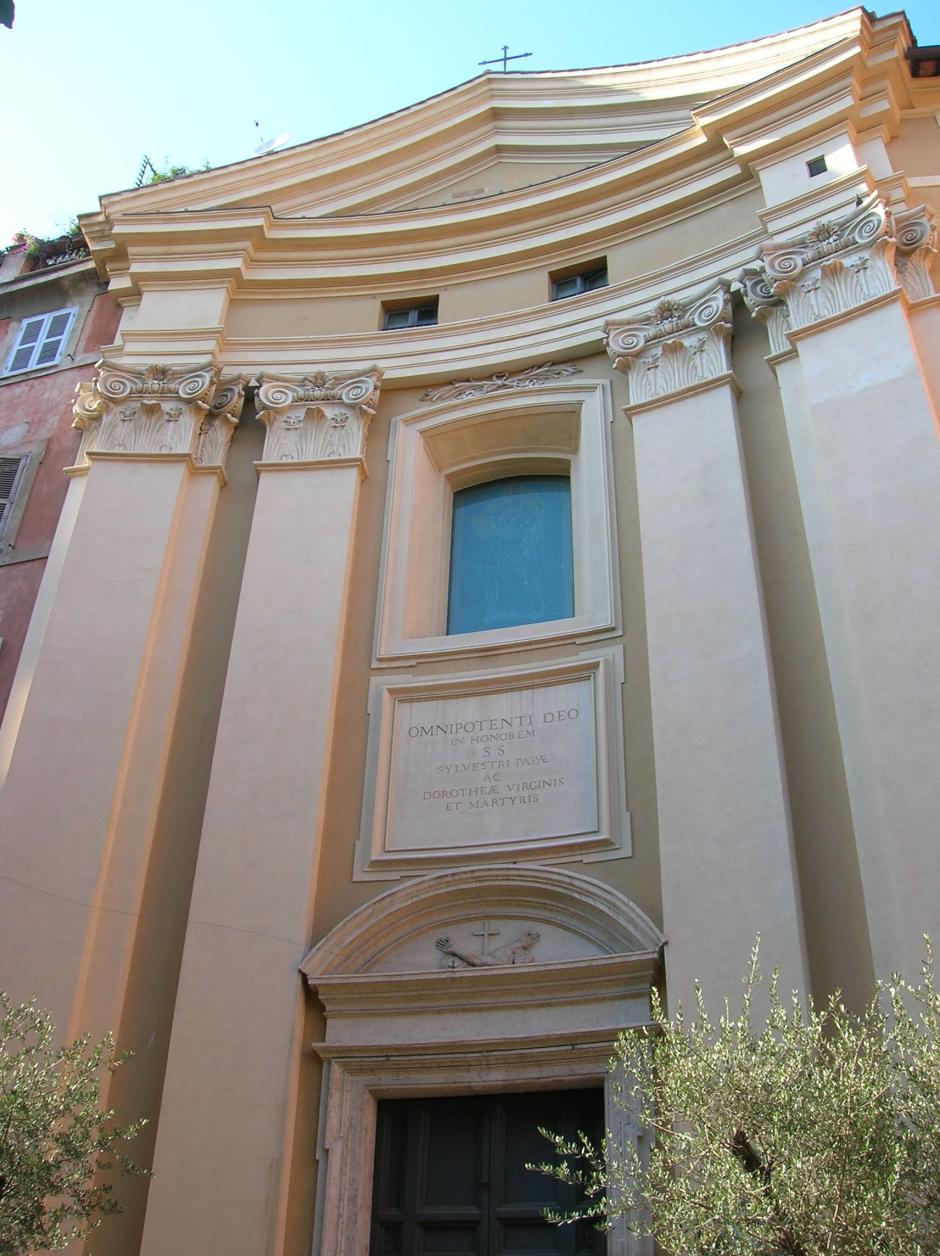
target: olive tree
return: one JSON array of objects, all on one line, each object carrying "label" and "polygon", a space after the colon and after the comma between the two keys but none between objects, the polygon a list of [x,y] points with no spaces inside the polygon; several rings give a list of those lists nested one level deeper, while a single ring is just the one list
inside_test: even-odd
[{"label": "olive tree", "polygon": [[896,977],[880,984],[876,995],[861,1015],[850,1012],[836,995],[820,1008],[778,994],[776,974],[769,983],[766,1018],[755,1017],[755,993],[761,985],[756,946],[752,955],[740,1011],[711,1019],[699,987],[693,1016],[668,1017],[654,991],[651,1027],[621,1034],[613,1061],[618,1102],[639,1121],[639,1146],[593,1148],[586,1140],[568,1140],[549,1134],[557,1159],[537,1168],[581,1185],[586,1201],[578,1211],[606,1226],[622,1215],[633,1230],[652,1235],[667,1253],[687,1256],[936,1256],[940,1239],[940,996],[935,988],[930,944],[917,984]]},{"label": "olive tree", "polygon": [[96,1042],[88,1035],[66,1045],[55,1045],[53,1020],[33,1002],[15,1005],[0,991],[0,1253],[15,1256],[38,1250],[59,1250],[94,1229],[107,1214],[121,1211],[110,1181],[115,1163],[127,1172],[142,1172],[120,1154],[121,1145],[135,1136],[145,1122],[139,1121],[125,1128],[115,1123],[113,1112],[100,1109],[101,1080],[120,1065],[123,1057],[116,1055],[111,1034]]}]

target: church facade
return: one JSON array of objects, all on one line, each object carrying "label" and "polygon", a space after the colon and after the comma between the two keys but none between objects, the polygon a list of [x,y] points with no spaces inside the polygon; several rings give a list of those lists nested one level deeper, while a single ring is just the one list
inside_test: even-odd
[{"label": "church facade", "polygon": [[574,1251],[649,1256],[625,1226],[603,1237],[542,1226],[540,1189],[520,1172],[537,1118],[642,1136],[608,1094],[607,1063],[617,1030],[645,1023],[654,985],[674,1010],[701,978],[708,999],[734,996],[755,938],[787,987],[862,1004],[879,975],[918,971],[923,933],[940,934],[940,691],[935,637],[940,615],[940,303],[931,277],[940,191],[940,77],[900,13],[879,19],[859,7],[813,25],[728,48],[651,63],[572,72],[491,73],[363,127],[250,161],[107,197],[82,223],[99,273],[122,312],[116,339],[74,403],[81,442],[2,733],[0,987],[49,1007],[64,1035],[113,1030],[135,1057],[110,1080],[109,1105],[151,1119],[136,1152],[154,1176],[121,1183],[126,1209],[94,1236],[98,1256],[408,1256],[414,1252]]}]

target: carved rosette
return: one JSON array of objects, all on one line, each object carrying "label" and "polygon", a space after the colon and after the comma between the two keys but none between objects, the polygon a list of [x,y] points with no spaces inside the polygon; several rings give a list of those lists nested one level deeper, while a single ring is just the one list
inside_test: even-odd
[{"label": "carved rosette", "polygon": [[258,389],[259,418],[268,428],[262,460],[267,463],[328,463],[333,461],[364,458],[367,432],[377,404],[382,372],[374,366],[366,373],[346,375],[331,375],[321,372],[301,377],[264,378]]},{"label": "carved rosette", "polygon": [[636,319],[608,321],[605,325],[605,344],[615,367],[628,375],[631,405],[638,405],[667,397],[672,394],[730,373],[731,311],[727,286],[721,284],[704,295],[685,300],[670,298],[659,302],[650,313]]},{"label": "carved rosette", "polygon": [[[127,456],[189,456],[201,465],[213,465],[203,439],[200,459],[200,440],[209,433],[203,431],[204,420],[212,415],[219,369],[209,364],[198,368],[155,365],[140,369],[102,365],[95,380],[78,385],[73,426],[83,432],[78,464],[87,462],[88,451]],[[226,396],[216,418],[228,431],[236,421],[243,394],[240,383],[223,389]],[[211,444],[220,468],[229,440],[216,438]]]}]

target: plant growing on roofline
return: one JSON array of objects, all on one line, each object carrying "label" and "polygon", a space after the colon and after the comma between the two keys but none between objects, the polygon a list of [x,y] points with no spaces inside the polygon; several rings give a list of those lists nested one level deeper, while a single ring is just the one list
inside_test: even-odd
[{"label": "plant growing on roofline", "polygon": [[124,1128],[114,1122],[114,1112],[99,1108],[102,1076],[117,1069],[127,1056],[116,1054],[111,1034],[96,1043],[87,1035],[67,1045],[55,1046],[52,1018],[32,1002],[16,1006],[0,991],[0,1251],[6,1256],[21,1256],[37,1250],[57,1251],[94,1230],[106,1215],[122,1211],[109,1180],[116,1162],[125,1173],[146,1173],[120,1154],[120,1148],[140,1131],[146,1121],[139,1120]]},{"label": "plant growing on roofline", "polygon": [[72,219],[66,228],[56,235],[48,237],[40,237],[24,228],[15,233],[9,245],[0,249],[0,258],[11,252],[24,252],[32,265],[32,269],[39,269],[52,262],[61,255],[75,257],[88,255],[88,248],[77,218]]},{"label": "plant growing on roofline", "polygon": [[617,1100],[649,1137],[646,1148],[594,1147],[584,1137],[571,1141],[543,1131],[554,1145],[555,1162],[532,1167],[581,1186],[586,1202],[559,1222],[590,1216],[606,1229],[620,1216],[637,1233],[652,1235],[666,1252],[686,1256],[935,1256],[940,1249],[940,994],[935,988],[932,948],[928,939],[920,982],[913,984],[897,976],[878,985],[878,993],[861,1015],[848,1011],[836,994],[821,1009],[779,996],[776,972],[769,983],[767,1017],[755,1025],[754,996],[762,984],[756,944],[745,980],[741,1012],[711,1020],[698,987],[694,1017],[667,1017],[654,990],[652,1027],[620,1034],[612,1064]]},{"label": "plant growing on roofline", "polygon": [[210,170],[212,167],[208,159],[205,159],[202,165],[190,167],[184,164],[170,163],[168,159],[162,167],[154,167],[147,158],[150,171],[149,177],[146,181],[146,186],[174,180],[181,177]]}]

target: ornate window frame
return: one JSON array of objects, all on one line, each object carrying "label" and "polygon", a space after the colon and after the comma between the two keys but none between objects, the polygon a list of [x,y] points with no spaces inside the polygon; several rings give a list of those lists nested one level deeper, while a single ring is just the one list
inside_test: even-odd
[{"label": "ornate window frame", "polygon": [[[526,649],[553,642],[618,634],[620,629],[620,603],[611,443],[612,405],[608,381],[587,379],[513,388],[445,400],[402,416],[395,422],[390,440],[390,484],[387,498],[374,647],[374,664],[382,667],[413,660]],[[571,495],[575,614],[570,618],[460,634],[445,633],[453,494],[457,489],[488,480],[527,474],[561,474],[571,478]]]}]

